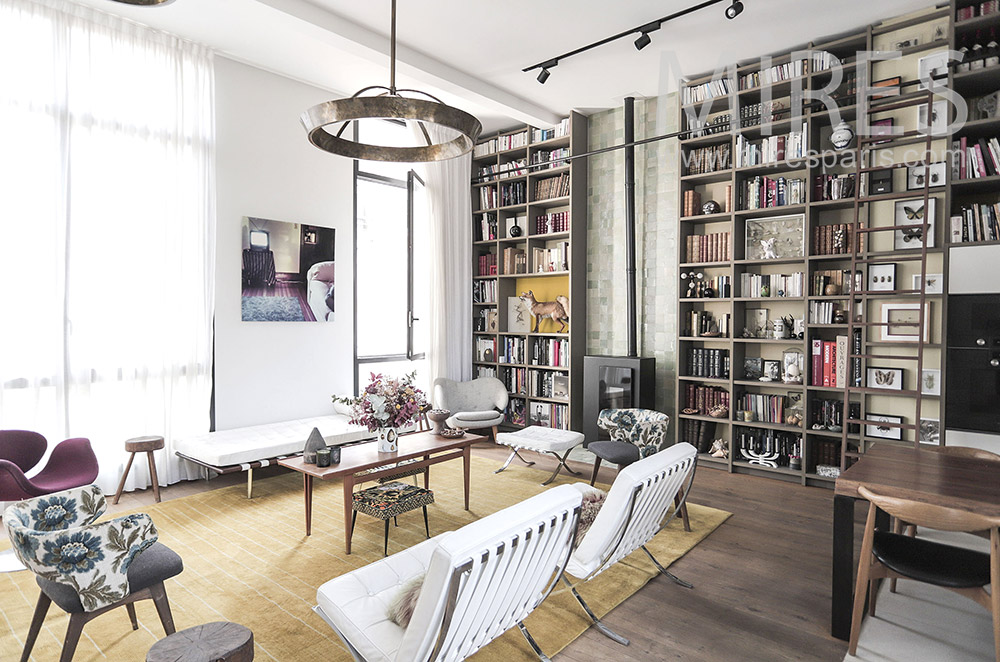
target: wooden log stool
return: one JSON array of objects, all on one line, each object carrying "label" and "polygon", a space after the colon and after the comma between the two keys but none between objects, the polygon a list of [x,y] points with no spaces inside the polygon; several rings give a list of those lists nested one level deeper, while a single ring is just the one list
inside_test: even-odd
[{"label": "wooden log stool", "polygon": [[146,662],[251,662],[254,658],[253,634],[247,627],[231,622],[212,622],[183,630],[170,635],[154,644],[146,656]]},{"label": "wooden log stool", "polygon": [[143,436],[130,439],[125,442],[125,451],[131,453],[113,500],[113,505],[118,503],[131,467],[135,458],[136,453],[143,452],[147,453],[151,481],[156,503],[160,502],[160,498],[158,480],[153,452],[164,448],[164,438],[160,436]]}]

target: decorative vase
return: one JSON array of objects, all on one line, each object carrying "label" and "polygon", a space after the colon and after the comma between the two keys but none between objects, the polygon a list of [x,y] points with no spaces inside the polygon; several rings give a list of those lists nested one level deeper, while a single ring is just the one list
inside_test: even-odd
[{"label": "decorative vase", "polygon": [[855,133],[849,124],[845,121],[841,121],[834,127],[830,137],[831,142],[837,150],[841,150],[847,148],[851,143],[855,137]]},{"label": "decorative vase", "polygon": [[314,427],[305,444],[303,451],[303,462],[306,464],[317,464],[317,451],[322,448],[326,448],[326,443],[318,428]]},{"label": "decorative vase", "polygon": [[450,416],[451,412],[446,409],[433,409],[427,412],[427,417],[431,423],[431,434],[439,435],[444,428],[445,422]]},{"label": "decorative vase", "polygon": [[398,434],[395,428],[391,427],[379,428],[377,432],[378,446],[378,452],[383,453],[393,453],[398,451]]},{"label": "decorative vase", "polygon": [[520,237],[523,233],[523,231],[519,224],[518,220],[515,217],[514,223],[508,230],[508,235],[513,238]]}]

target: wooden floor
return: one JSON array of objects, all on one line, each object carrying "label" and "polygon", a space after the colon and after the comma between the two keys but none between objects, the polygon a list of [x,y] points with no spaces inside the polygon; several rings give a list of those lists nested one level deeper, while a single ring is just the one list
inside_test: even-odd
[{"label": "wooden floor", "polygon": [[[613,629],[632,640],[631,646],[621,647],[592,628],[556,657],[557,662],[682,660],[687,661],[841,661],[846,653],[846,643],[829,637],[830,558],[833,490],[805,487],[764,478],[727,474],[714,469],[699,468],[690,500],[734,513],[732,517],[670,570],[695,586],[687,590],[662,577],[653,581],[603,619]],[[160,489],[164,500],[233,484],[245,484],[245,472],[202,481],[186,482]],[[151,490],[124,494],[118,506],[109,506],[110,512],[139,507],[154,502]],[[476,455],[497,459],[498,467],[509,451],[486,442],[474,448]],[[556,461],[534,456],[537,468],[552,471]],[[254,471],[259,478],[285,471],[281,466]],[[615,470],[603,468],[601,480],[611,482]],[[575,467],[589,478],[591,465],[580,464]]]}]

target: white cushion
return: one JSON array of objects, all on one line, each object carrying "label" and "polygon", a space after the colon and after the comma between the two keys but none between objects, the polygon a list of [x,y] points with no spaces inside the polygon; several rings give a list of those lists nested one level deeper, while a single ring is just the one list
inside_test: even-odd
[{"label": "white cushion", "polygon": [[340,444],[374,438],[374,434],[363,427],[350,424],[348,416],[341,414],[329,415],[207,433],[174,441],[174,449],[183,454],[213,466],[224,466],[246,463],[301,452],[312,429],[318,428],[328,444]]},{"label": "white cushion", "polygon": [[453,415],[455,418],[468,421],[488,421],[494,419],[498,414],[498,412],[494,410],[488,410],[486,411],[473,411],[459,412]]},{"label": "white cushion", "polygon": [[369,661],[394,659],[405,630],[389,620],[387,613],[389,605],[404,585],[413,578],[426,572],[433,552],[446,533],[420,543],[408,549],[326,582],[317,591],[317,604],[337,630]]},{"label": "white cushion", "polygon": [[512,433],[501,433],[497,435],[498,443],[510,446],[511,448],[532,450],[540,452],[563,452],[583,443],[585,438],[584,434],[574,431],[557,429],[539,426],[530,426]]}]

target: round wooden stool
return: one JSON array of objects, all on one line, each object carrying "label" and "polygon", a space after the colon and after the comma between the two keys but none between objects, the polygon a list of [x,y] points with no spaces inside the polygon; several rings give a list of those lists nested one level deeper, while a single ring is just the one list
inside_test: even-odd
[{"label": "round wooden stool", "polygon": [[117,504],[123,491],[124,485],[137,452],[146,452],[148,461],[152,486],[156,502],[160,502],[158,480],[153,452],[164,448],[164,438],[160,436],[143,436],[130,439],[125,442],[125,451],[131,453],[112,503]]},{"label": "round wooden stool", "polygon": [[146,662],[251,662],[254,657],[253,635],[250,629],[238,624],[229,622],[213,622],[182,630],[170,635],[154,644],[146,656]]}]

